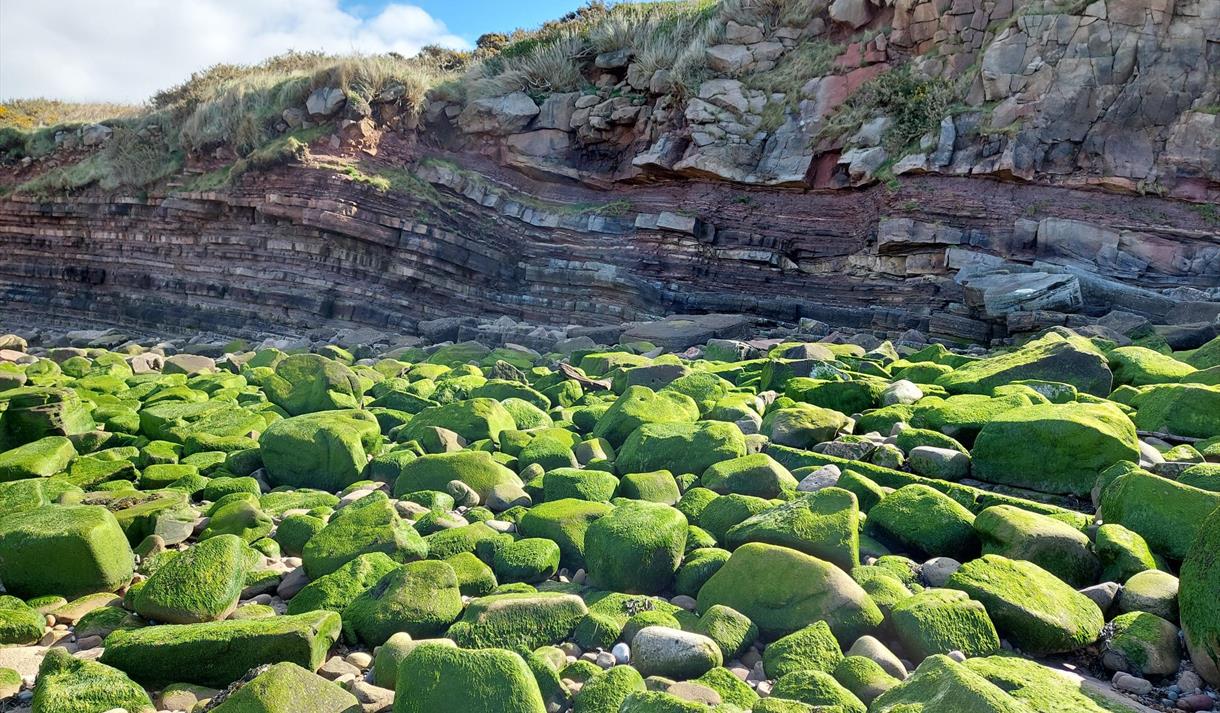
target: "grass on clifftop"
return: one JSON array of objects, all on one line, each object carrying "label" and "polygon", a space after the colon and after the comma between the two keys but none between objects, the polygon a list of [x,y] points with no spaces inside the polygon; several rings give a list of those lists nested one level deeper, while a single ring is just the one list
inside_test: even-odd
[{"label": "grass on clifftop", "polygon": [[[205,154],[223,146],[233,149],[249,169],[284,147],[286,138],[275,130],[284,109],[302,106],[311,91],[319,87],[339,87],[347,93],[349,102],[368,102],[395,85],[402,87],[403,104],[419,111],[430,88],[454,75],[434,52],[410,59],[395,55],[337,57],[323,54],[291,52],[255,65],[218,65],[194,74],[184,83],[155,94],[144,107],[115,109],[119,114],[103,121],[115,134],[99,149],[72,164],[57,167],[16,188],[19,193],[42,195],[70,192],[94,185],[106,190],[146,188],[180,171],[188,154]],[[44,158],[57,150],[56,134],[73,136],[82,124],[100,122],[109,105],[71,105],[37,100],[4,104],[1,108],[7,120],[0,128],[0,160],[13,163],[25,157]],[[60,122],[32,128],[34,122],[44,123]]]}]

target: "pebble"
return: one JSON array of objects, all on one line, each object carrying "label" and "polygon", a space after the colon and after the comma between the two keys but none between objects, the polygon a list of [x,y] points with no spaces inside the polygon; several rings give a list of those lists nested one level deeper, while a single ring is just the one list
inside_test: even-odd
[{"label": "pebble", "polygon": [[563,651],[565,655],[572,657],[580,657],[583,652],[580,646],[572,642],[564,642],[559,644],[558,648]]},{"label": "pebble", "polygon": [[670,600],[670,603],[687,611],[693,611],[697,608],[697,603],[695,599],[687,595],[677,595]]},{"label": "pebble", "polygon": [[305,573],[303,567],[298,566],[282,578],[276,588],[276,593],[278,597],[285,600],[290,599],[294,596],[310,582],[309,578]]},{"label": "pebble", "polygon": [[1203,685],[1202,678],[1196,673],[1192,671],[1185,671],[1179,677],[1177,685],[1181,692],[1192,693],[1201,689]]},{"label": "pebble", "polygon": [[1181,710],[1188,711],[1210,711],[1214,709],[1215,702],[1210,696],[1200,693],[1183,696],[1177,700],[1176,707]]},{"label": "pebble", "polygon": [[608,669],[619,663],[616,656],[610,652],[603,651],[596,654],[594,660],[595,664],[604,669]]},{"label": "pebble", "polygon": [[625,664],[629,662],[630,658],[630,648],[625,642],[619,642],[612,647],[611,652],[618,664]]},{"label": "pebble", "polygon": [[361,669],[367,669],[372,663],[373,659],[372,655],[366,652],[358,652],[349,653],[345,658],[345,661]]},{"label": "pebble", "polygon": [[90,636],[77,639],[76,643],[78,650],[86,650],[96,648],[102,645],[103,641],[102,636]]},{"label": "pebble", "polygon": [[962,563],[952,558],[946,557],[934,557],[923,564],[920,568],[920,573],[924,581],[931,587],[943,587],[951,575],[961,567]]},{"label": "pebble", "polygon": [[1150,681],[1123,672],[1119,672],[1114,675],[1111,682],[1114,687],[1120,690],[1138,695],[1146,695],[1152,691],[1153,687]]},{"label": "pebble", "polygon": [[366,711],[379,711],[386,710],[393,705],[394,697],[394,691],[376,686],[362,680],[356,680],[351,683],[349,690]]}]

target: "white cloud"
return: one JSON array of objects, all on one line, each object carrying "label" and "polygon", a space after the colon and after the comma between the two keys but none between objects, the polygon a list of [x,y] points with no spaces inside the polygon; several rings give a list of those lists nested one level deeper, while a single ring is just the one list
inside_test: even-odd
[{"label": "white cloud", "polygon": [[458,48],[469,46],[421,8],[393,2],[373,17],[362,18],[342,10],[337,0],[29,0],[0,0],[0,99],[42,96],[77,101],[144,101],[156,91],[182,82],[194,71],[220,62],[248,64],[291,49],[370,53],[397,52],[409,56],[428,43]]}]

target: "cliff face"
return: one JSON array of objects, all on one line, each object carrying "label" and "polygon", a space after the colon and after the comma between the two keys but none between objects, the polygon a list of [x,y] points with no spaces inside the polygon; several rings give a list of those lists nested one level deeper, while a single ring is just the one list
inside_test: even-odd
[{"label": "cliff face", "polygon": [[[646,73],[630,51],[585,58],[588,90],[529,95],[523,92],[431,103],[420,117],[406,116],[394,102],[285,113],[284,131],[303,120],[335,123],[335,134],[318,140],[304,160],[254,173],[212,193],[161,188],[139,198],[86,193],[69,198],[36,199],[15,193],[0,202],[0,318],[36,324],[96,324],[287,334],[334,320],[402,331],[441,315],[503,315],[554,325],[615,323],[680,312],[745,312],[787,321],[805,317],[885,332],[917,328],[945,338],[985,341],[1059,324],[1081,326],[1115,308],[1162,322],[1213,325],[1220,314],[1220,134],[1216,106],[1220,101],[1220,0],[1171,3],[1113,0],[1056,10],[993,0],[910,2],[880,8],[862,0],[837,0],[800,27],[730,22],[705,53],[710,74],[689,97],[669,86],[665,69]],[[761,80],[812,49],[833,47],[833,63],[786,94]],[[909,107],[936,113],[910,117]]]}]

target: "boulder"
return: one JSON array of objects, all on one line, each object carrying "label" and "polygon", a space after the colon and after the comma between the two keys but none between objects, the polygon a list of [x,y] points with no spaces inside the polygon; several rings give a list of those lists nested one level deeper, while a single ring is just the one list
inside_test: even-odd
[{"label": "boulder", "polygon": [[975,517],[974,526],[979,535],[983,553],[1001,555],[1010,559],[1026,560],[1034,563],[1078,589],[1096,583],[1100,568],[1099,562],[1092,550],[1092,543],[1084,533],[1061,520],[1008,505],[997,505],[986,508]]},{"label": "boulder", "polygon": [[687,520],[680,511],[662,504],[630,500],[589,525],[585,538],[585,560],[590,578],[598,587],[620,592],[655,594],[665,591],[670,585],[681,561],[687,538]]},{"label": "boulder", "polygon": [[554,592],[496,594],[472,600],[460,619],[450,628],[448,636],[464,648],[501,647],[515,649],[524,647],[532,650],[540,646],[557,644],[567,639],[580,621],[590,611],[579,596]]},{"label": "boulder", "polygon": [[791,548],[810,555],[828,560],[847,571],[859,565],[859,509],[855,494],[839,488],[831,487],[797,497],[783,504],[751,516],[730,528],[725,535],[724,542],[732,550],[748,542],[761,542]]},{"label": "boulder", "polygon": [[307,487],[336,492],[360,480],[369,457],[376,454],[381,444],[381,432],[375,416],[366,411],[343,410],[310,413],[277,421],[269,426],[259,439],[260,451],[268,478],[273,485],[285,485],[297,488]]},{"label": "boulder", "polygon": [[1180,571],[1180,618],[1188,652],[1197,672],[1213,686],[1220,686],[1220,611],[1216,606],[1216,592],[1220,591],[1220,506],[1205,519],[1183,561]]},{"label": "boulder", "polygon": [[462,614],[463,605],[456,574],[450,565],[441,561],[427,560],[402,565],[392,570],[371,587],[358,595],[343,611],[343,628],[348,639],[361,641],[369,646],[380,646],[395,632],[404,631],[413,637],[424,638],[439,635]]},{"label": "boulder", "polygon": [[666,470],[676,473],[702,473],[717,462],[746,455],[745,437],[735,424],[715,421],[702,421],[695,423],[647,423],[633,431],[619,450],[615,465],[620,472],[630,473]]},{"label": "boulder", "polygon": [[620,447],[627,438],[641,426],[647,423],[692,423],[699,418],[698,406],[688,395],[672,391],[662,391],[658,393],[645,386],[629,386],[599,419],[592,433],[594,437],[606,439],[615,448]]},{"label": "boulder", "polygon": [[540,109],[531,97],[523,92],[518,91],[502,96],[482,98],[469,102],[456,119],[459,127],[466,133],[482,133],[503,136],[517,133],[526,127],[540,113]]},{"label": "boulder", "polygon": [[31,704],[31,713],[65,713],[79,711],[108,711],[119,709],[132,713],[153,713],[156,709],[146,692],[121,671],[103,664],[74,657],[63,648],[50,648],[40,664]]},{"label": "boulder", "polygon": [[1042,655],[1069,652],[1091,644],[1098,638],[1104,625],[1102,613],[1094,602],[1034,563],[989,554],[965,564],[949,577],[945,587],[961,590],[982,603],[999,633],[1027,654]]},{"label": "boulder", "polygon": [[245,586],[247,567],[247,548],[238,536],[227,534],[201,541],[157,568],[133,596],[135,611],[143,617],[165,623],[184,624],[225,619],[232,613]]},{"label": "boulder", "polygon": [[1037,379],[1069,383],[1082,392],[1103,397],[1109,394],[1113,380],[1106,358],[1091,342],[1073,334],[1065,336],[1056,332],[1051,332],[1014,351],[970,362],[937,379],[935,383],[944,387],[952,393],[989,394],[998,386],[1025,379]]},{"label": "boulder", "polygon": [[225,697],[221,703],[209,710],[219,713],[291,713],[295,711],[308,710],[314,713],[356,713],[363,710],[355,696],[334,683],[292,662],[283,662],[272,665]]},{"label": "boulder", "polygon": [[631,639],[632,664],[643,676],[662,676],[680,680],[696,678],[723,663],[721,650],[713,640],[700,634],[659,626],[646,626]]},{"label": "boulder", "polygon": [[927,485],[911,484],[885,495],[868,513],[866,531],[896,544],[901,548],[923,558],[934,556],[945,556],[964,561],[974,556],[979,551],[979,540],[974,528],[975,515],[953,499]]},{"label": "boulder", "polygon": [[316,671],[340,634],[341,617],[333,612],[312,612],[307,614],[180,625],[165,625],[115,631],[106,638],[101,662],[119,669],[146,686],[159,687],[171,682],[186,682],[205,686],[224,687],[244,676],[248,670],[257,666],[285,661],[294,663],[310,671]]},{"label": "boulder", "polygon": [[1108,404],[1040,404],[1009,410],[997,415],[981,429],[972,452],[973,477],[989,482],[1053,493],[1084,495],[1089,493],[1099,472],[1120,461],[1138,461],[1139,445],[1134,423],[1116,407]]},{"label": "boulder", "polygon": [[723,461],[714,464],[704,471],[700,481],[702,486],[720,494],[727,494],[733,492],[765,498],[776,498],[787,492],[794,491],[798,484],[796,480],[788,470],[768,455],[761,453],[757,453]]},{"label": "boulder", "polygon": [[72,598],[95,592],[111,592],[128,583],[133,576],[134,558],[126,537],[115,517],[104,506],[47,506],[8,516],[0,520],[0,579],[8,593],[27,598],[54,594]]},{"label": "boulder", "polygon": [[983,604],[971,598],[964,592],[948,589],[925,589],[897,603],[891,612],[891,625],[897,639],[910,660],[921,661],[933,655],[959,651],[968,657],[987,656],[998,653],[1000,646],[999,636]]},{"label": "boulder", "polygon": [[1015,699],[998,686],[946,656],[937,655],[925,659],[908,679],[877,697],[870,707],[870,713],[931,713],[935,712],[1006,713],[1028,713],[1029,707]]},{"label": "boulder", "polygon": [[486,451],[463,450],[450,453],[429,454],[414,459],[403,465],[394,484],[395,497],[399,497],[412,492],[428,490],[445,491],[451,481],[460,481],[476,493],[483,504],[492,505],[494,495],[498,501],[510,500],[526,495],[522,481],[514,472],[498,462]]},{"label": "boulder", "polygon": [[339,409],[355,409],[360,407],[363,390],[356,375],[350,368],[338,361],[315,354],[296,354],[283,359],[274,366],[274,371],[261,385],[268,398],[291,415],[298,415],[320,411]]},{"label": "boulder", "polygon": [[[713,605],[720,604],[739,611],[755,623],[764,634],[771,636],[788,634],[824,619],[840,641],[850,641],[881,624],[881,612],[869,596],[850,576],[828,562],[789,548],[761,543],[747,543],[735,550],[727,562],[707,580],[697,595],[698,611],[705,612]],[[787,572],[787,576],[780,578],[773,576],[775,572]]]},{"label": "boulder", "polygon": [[400,662],[393,713],[436,713],[440,711],[461,711],[465,713],[546,713],[547,709],[537,682],[528,665],[518,654],[502,649],[467,650],[432,644],[417,647]]},{"label": "boulder", "polygon": [[30,478],[49,477],[67,470],[69,462],[78,454],[69,438],[61,436],[48,436],[0,453],[0,482],[5,482]]},{"label": "boulder", "polygon": [[424,558],[428,552],[428,546],[409,522],[403,520],[383,492],[378,492],[363,498],[338,512],[323,529],[308,539],[303,549],[302,557],[306,573],[313,579],[335,571],[345,563],[365,553],[383,552],[397,562],[404,563]]},{"label": "boulder", "polygon": [[768,678],[779,678],[793,672],[805,670],[817,670],[832,674],[843,658],[842,650],[826,622],[819,621],[774,641],[766,647],[763,658],[764,670]]}]

